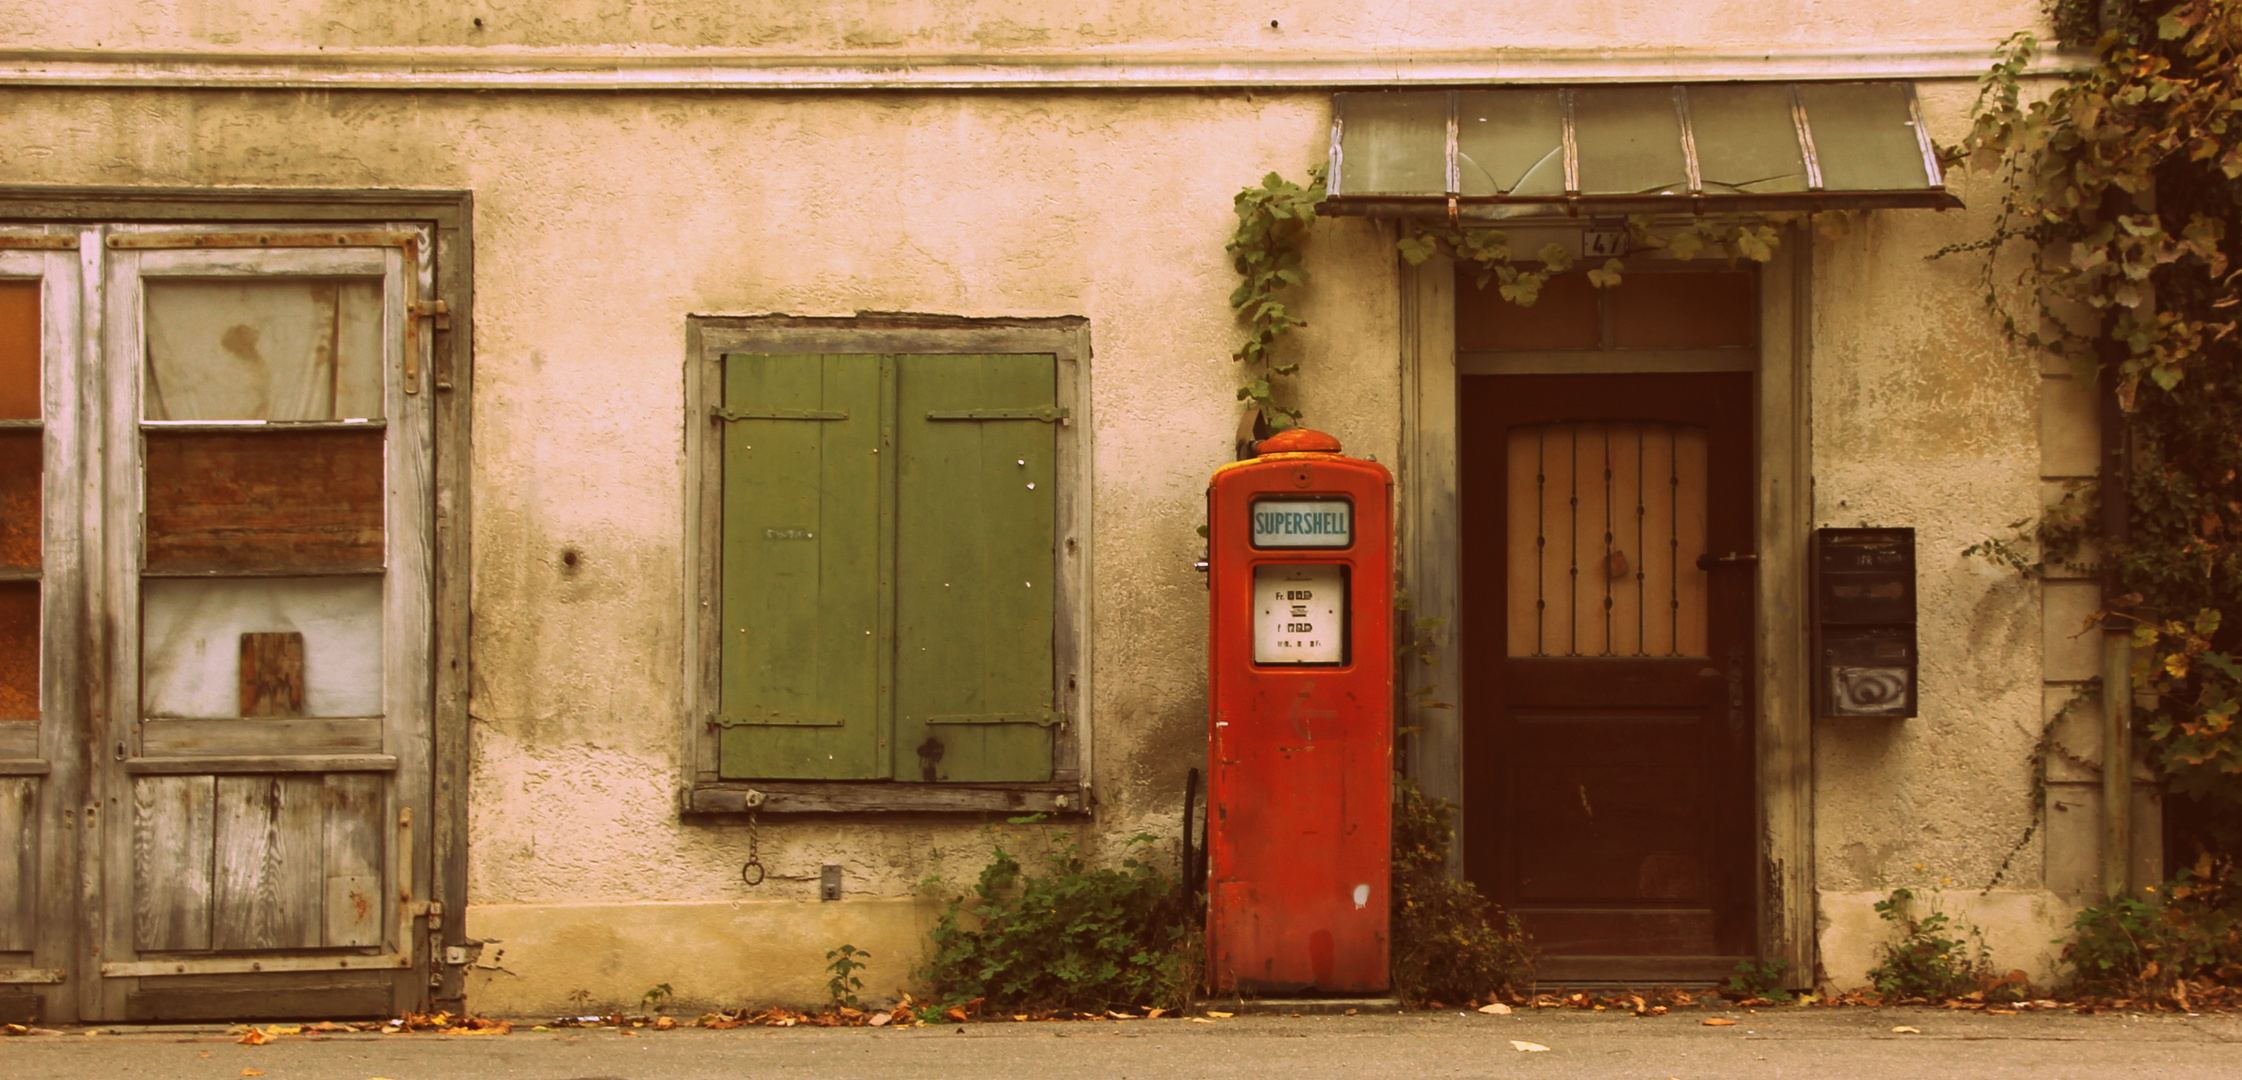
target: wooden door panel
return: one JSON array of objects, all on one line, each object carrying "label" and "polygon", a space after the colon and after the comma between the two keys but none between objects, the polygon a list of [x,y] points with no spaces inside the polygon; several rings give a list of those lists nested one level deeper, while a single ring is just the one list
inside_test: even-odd
[{"label": "wooden door panel", "polygon": [[1526,922],[1537,946],[1550,956],[1705,956],[1720,953],[1716,918],[1711,911],[1691,910],[1563,909],[1536,910]]},{"label": "wooden door panel", "polygon": [[1558,972],[1565,957],[1598,957],[1607,978],[1636,958],[1749,954],[1753,941],[1751,752],[1748,697],[1732,702],[1750,668],[1752,585],[1748,573],[1698,567],[1700,553],[1751,550],[1749,375],[1471,376],[1463,380],[1463,644],[1466,713],[1465,858],[1467,875],[1521,919]]},{"label": "wooden door panel", "polygon": [[197,951],[210,949],[210,904],[212,893],[212,846],[215,839],[215,776],[143,776],[134,779],[133,857],[135,948],[144,951]]},{"label": "wooden door panel", "polygon": [[0,776],[0,952],[30,952],[34,947],[38,872],[37,847],[37,814],[39,787],[44,778],[33,776]]},{"label": "wooden door panel", "polygon": [[146,952],[259,951],[380,947],[388,906],[384,903],[382,823],[386,773],[136,777],[133,855],[135,949]]}]

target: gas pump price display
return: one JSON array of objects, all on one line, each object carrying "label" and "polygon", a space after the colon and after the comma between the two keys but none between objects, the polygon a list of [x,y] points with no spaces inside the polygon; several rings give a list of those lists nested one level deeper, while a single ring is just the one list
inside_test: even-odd
[{"label": "gas pump price display", "polygon": [[1263,665],[1338,664],[1345,662],[1346,570],[1338,564],[1281,564],[1256,566],[1254,570],[1254,663]]}]

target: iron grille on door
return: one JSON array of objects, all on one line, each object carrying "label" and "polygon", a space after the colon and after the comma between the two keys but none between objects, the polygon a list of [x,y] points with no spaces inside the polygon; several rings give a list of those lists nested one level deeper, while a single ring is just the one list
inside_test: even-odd
[{"label": "iron grille on door", "polygon": [[1706,655],[1706,573],[1695,566],[1705,547],[1707,495],[1707,440],[1703,427],[1651,422],[1577,422],[1518,427],[1510,430],[1508,655],[1520,657],[1649,657]]}]

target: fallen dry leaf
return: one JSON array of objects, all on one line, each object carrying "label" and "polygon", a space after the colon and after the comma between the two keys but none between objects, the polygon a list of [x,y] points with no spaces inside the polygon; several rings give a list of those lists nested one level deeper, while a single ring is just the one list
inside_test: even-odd
[{"label": "fallen dry leaf", "polygon": [[1231,1018],[1234,1014],[1230,1012],[1225,1012],[1209,1010],[1206,1015],[1216,1019],[1224,1019]]},{"label": "fallen dry leaf", "polygon": [[1551,1049],[1547,1046],[1536,1043],[1518,1040],[1511,1040],[1511,1044],[1515,1050],[1522,1052],[1544,1052]]},{"label": "fallen dry leaf", "polygon": [[1506,1004],[1498,1002],[1480,1007],[1477,1011],[1483,1014],[1494,1015],[1510,1015],[1512,1011],[1511,1007]]},{"label": "fallen dry leaf", "polygon": [[942,1013],[943,1017],[953,1022],[962,1023],[968,1021],[968,1016],[964,1009],[959,1007],[951,1007]]},{"label": "fallen dry leaf", "polygon": [[2019,1010],[2011,1009],[1989,1008],[1984,1011],[1989,1015],[2019,1015]]},{"label": "fallen dry leaf", "polygon": [[260,1029],[252,1028],[239,1036],[236,1041],[246,1045],[263,1045],[274,1041],[274,1036]]},{"label": "fallen dry leaf", "polygon": [[251,1076],[261,1076],[265,1074],[263,1070],[244,1068],[239,1075],[246,1077]]},{"label": "fallen dry leaf", "polygon": [[1702,1026],[1734,1026],[1737,1022],[1731,1019],[1715,1017],[1716,1018],[1708,1018],[1701,1021]]},{"label": "fallen dry leaf", "polygon": [[892,1012],[879,1012],[872,1015],[867,1022],[867,1026],[876,1027],[886,1026],[893,1018]]},{"label": "fallen dry leaf", "polygon": [[1146,1019],[1156,1019],[1164,1015],[1168,1010],[1160,1008],[1154,1008],[1147,1010]]},{"label": "fallen dry leaf", "polygon": [[678,1026],[678,1022],[674,1018],[666,1016],[661,1016],[656,1019],[653,1025],[654,1029],[665,1031],[674,1029]]},{"label": "fallen dry leaf", "polygon": [[1917,1027],[1901,1025],[1903,1026],[1896,1026],[1891,1029],[1892,1033],[1909,1034],[1922,1034],[1921,1030]]},{"label": "fallen dry leaf", "polygon": [[1190,1017],[1186,1019],[1190,1022],[1206,1024],[1212,1024],[1216,1022],[1210,1019],[1199,1017]]}]

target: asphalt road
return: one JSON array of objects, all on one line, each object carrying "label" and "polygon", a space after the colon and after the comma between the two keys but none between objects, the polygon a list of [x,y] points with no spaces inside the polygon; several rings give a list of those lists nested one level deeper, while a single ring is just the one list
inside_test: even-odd
[{"label": "asphalt road", "polygon": [[[1044,1078],[1228,1078],[1498,1077],[1693,1080],[1752,1078],[2064,1079],[2242,1077],[2242,1016],[2029,1014],[2009,1017],[1924,1009],[1777,1009],[1760,1012],[1684,1010],[1662,1017],[1552,1010],[1502,1017],[1447,1012],[1376,1016],[1238,1017],[1204,1025],[1177,1020],[953,1025],[905,1030],[805,1028],[618,1032],[590,1029],[483,1036],[353,1035],[286,1037],[264,1046],[242,1046],[215,1029],[109,1029],[102,1033],[0,1039],[0,1078],[27,1080],[152,1077],[215,1080],[261,1075],[266,1080],[649,1080]],[[1704,1027],[1708,1015],[1734,1018],[1733,1027]],[[1546,1045],[1547,1051],[1519,1051],[1512,1040]]]}]

